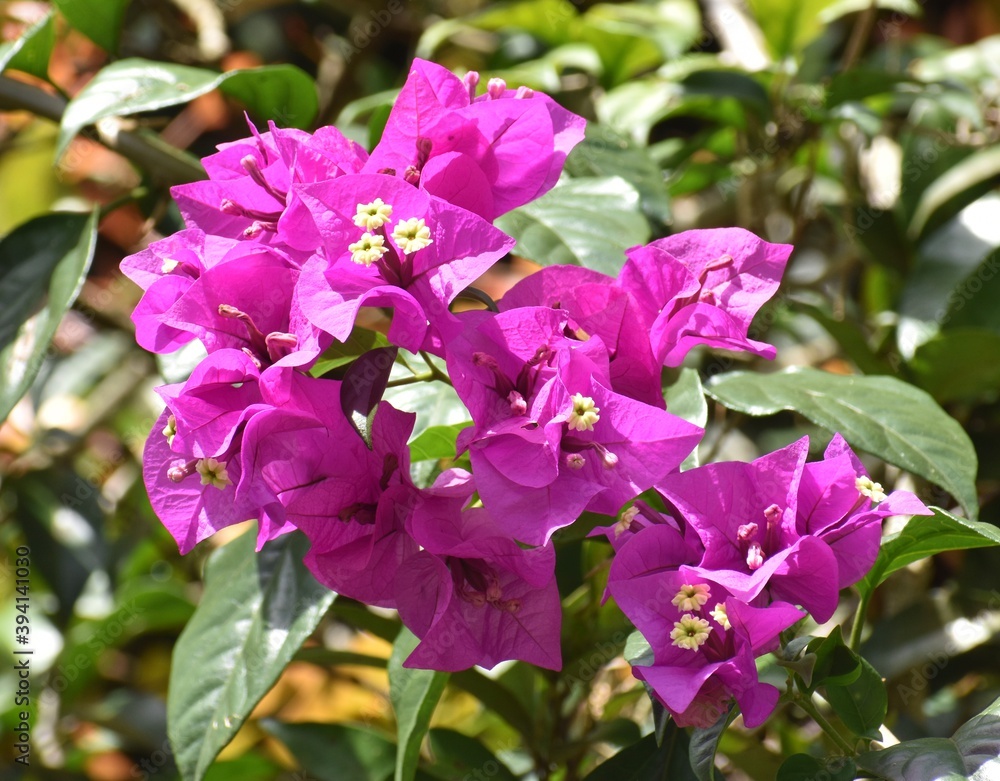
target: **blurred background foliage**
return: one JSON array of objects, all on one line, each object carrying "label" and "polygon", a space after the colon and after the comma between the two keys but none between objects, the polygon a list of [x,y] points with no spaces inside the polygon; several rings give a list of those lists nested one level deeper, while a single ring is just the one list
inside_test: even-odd
[{"label": "blurred background foliage", "polygon": [[[0,234],[51,211],[101,211],[98,236],[84,283],[59,325],[27,395],[13,406],[18,326],[44,299],[45,286],[16,273],[18,242],[0,244],[0,346],[5,364],[0,397],[12,400],[0,432],[1,649],[13,651],[13,560],[19,544],[32,549],[33,733],[32,778],[177,779],[166,736],[166,696],[173,649],[199,601],[208,554],[237,532],[221,534],[184,559],[150,510],[141,478],[141,448],[158,411],[153,386],[184,376],[183,358],[157,362],[134,345],[129,316],[140,292],[117,271],[122,256],[181,226],[165,185],[198,176],[197,158],[246,133],[243,102],[257,123],[335,125],[368,147],[377,139],[413,55],[543,90],[591,121],[586,141],[569,157],[566,180],[548,196],[500,220],[519,240],[517,252],[482,284],[496,296],[538,262],[577,262],[614,274],[626,246],[688,228],[737,225],[797,247],[781,293],[756,322],[755,335],[779,346],[776,365],[809,365],[840,374],[895,375],[929,392],[965,429],[977,447],[982,520],[1000,519],[1000,52],[1000,1],[883,0],[670,0],[618,3],[529,0],[490,4],[467,0],[63,0],[53,3],[14,0],[0,4],[4,43],[0,57]],[[434,715],[418,778],[512,778],[534,768],[538,778],[577,780],[652,728],[650,704],[620,655],[629,630],[616,608],[599,604],[609,548],[568,534],[561,541],[559,583],[565,598],[564,675],[551,677],[521,665],[454,675]],[[391,616],[338,600],[209,772],[207,779],[383,779],[392,774],[396,746],[385,668],[399,623]],[[1000,695],[1000,553],[988,550],[945,553],[899,571],[878,591],[870,615],[875,627],[862,651],[888,683],[892,730],[902,739],[947,735]],[[316,81],[318,104],[289,92],[269,104],[224,88],[129,115],[76,135],[56,161],[61,106],[111,61],[134,57],[224,71],[289,62]],[[812,432],[817,451],[829,437],[795,412],[750,419],[709,400],[703,459],[750,458]],[[820,739],[805,715],[788,710],[761,732],[727,731],[717,761],[728,779],[773,779],[784,755],[810,751]],[[16,678],[0,667],[0,767],[13,767]],[[948,494],[873,460],[876,478],[917,489],[928,501],[958,511]],[[120,135],[157,136],[162,166],[134,165]],[[420,402],[421,429],[463,419],[446,395]],[[687,363],[703,380],[751,362],[698,352]],[[21,87],[49,99],[24,112]],[[74,243],[52,250],[57,261]]]}]

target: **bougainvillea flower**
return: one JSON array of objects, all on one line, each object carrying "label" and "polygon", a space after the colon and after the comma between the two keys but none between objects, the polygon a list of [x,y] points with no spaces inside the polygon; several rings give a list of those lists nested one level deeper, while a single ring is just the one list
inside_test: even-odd
[{"label": "bougainvillea flower", "polygon": [[297,295],[306,316],[318,327],[340,341],[347,340],[361,306],[391,307],[395,311],[388,339],[414,353],[422,348],[429,331],[429,322],[447,316],[447,308],[457,295],[512,248],[514,241],[476,215],[412,187],[399,179],[382,175],[354,175],[300,188],[299,194],[322,236],[324,251],[304,265]]},{"label": "bougainvillea flower", "polygon": [[191,333],[200,339],[210,353],[220,349],[232,348],[245,351],[261,367],[272,365],[302,366],[313,360],[330,341],[304,317],[294,294],[301,271],[284,255],[266,246],[243,242],[227,254],[225,260],[202,272],[160,318],[162,325]]},{"label": "bougainvillea flower", "polygon": [[469,73],[463,81],[439,65],[417,59],[392,109],[380,141],[363,169],[368,173],[390,173],[451,203],[477,213],[489,221],[544,194],[556,184],[568,153],[583,139],[585,121],[555,103],[547,96],[528,89],[507,89],[502,80],[492,80],[484,96],[474,97],[479,74]]},{"label": "bougainvillea flower", "polygon": [[607,350],[597,336],[584,341],[567,336],[567,315],[555,309],[528,307],[483,317],[480,312],[466,319],[470,327],[447,343],[448,366],[456,391],[469,409],[475,425],[459,434],[458,448],[469,450],[478,489],[485,506],[509,534],[528,544],[544,545],[555,530],[572,522],[584,509],[613,515],[627,502],[677,467],[699,440],[702,430],[664,411],[609,390]]},{"label": "bougainvillea flower", "polygon": [[163,316],[205,270],[224,261],[229,252],[239,245],[237,241],[205,234],[198,229],[187,229],[152,243],[144,250],[126,257],[121,262],[122,273],[146,291],[133,313],[132,318],[136,326],[136,338],[141,347],[159,353],[171,352],[196,338],[193,333],[163,324]]},{"label": "bougainvillea flower", "polygon": [[160,416],[146,442],[143,457],[143,474],[152,507],[161,521],[177,542],[181,554],[186,554],[199,542],[221,529],[257,516],[257,507],[251,502],[236,498],[236,486],[242,477],[242,466],[237,442],[231,442],[227,449],[215,457],[199,458],[190,452],[180,453],[170,447],[176,430],[169,407]]},{"label": "bougainvillea flower", "polygon": [[554,574],[555,556],[552,548],[523,549],[501,530],[482,508],[463,509],[473,493],[469,474],[457,470],[443,473],[429,490],[423,493],[406,525],[422,550],[399,570],[396,580],[397,604],[402,621],[422,640],[403,666],[456,672],[478,664],[489,669],[502,661],[517,659],[555,670],[561,669],[560,638],[561,610]]},{"label": "bougainvillea flower", "polygon": [[415,500],[416,490],[409,481],[409,452],[406,444],[415,416],[395,410],[386,402],[380,403],[374,419],[370,451],[332,400],[339,398],[340,382],[296,376],[287,406],[254,414],[245,428],[242,450],[246,477],[239,487],[239,495],[264,508],[273,525],[290,524],[303,531],[312,544],[304,562],[319,581],[344,595],[375,605],[394,607],[392,580],[399,565],[418,551],[416,545],[404,530],[405,517]]},{"label": "bougainvillea flower", "polygon": [[667,525],[652,525],[637,532],[617,553],[611,565],[608,587],[618,605],[647,640],[653,652],[652,665],[633,665],[633,675],[647,683],[681,726],[709,727],[725,712],[734,697],[749,728],[763,723],[773,710],[780,694],[776,688],[759,681],[754,659],[777,648],[780,633],[805,616],[791,604],[778,601],[766,607],[752,607],[733,596],[718,579],[707,577],[701,569],[685,566],[683,548],[678,546],[675,530]]},{"label": "bougainvillea flower", "polygon": [[647,319],[653,353],[659,363],[677,367],[692,347],[700,344],[737,351],[744,351],[770,358],[775,356],[775,347],[749,338],[751,321],[759,309],[777,291],[792,245],[772,244],[739,227],[687,231],[627,251],[628,260],[619,275],[619,285],[631,294]]},{"label": "bougainvillea flower", "polygon": [[[668,476],[657,485],[658,490],[702,539],[706,553],[697,570],[721,583],[738,598],[754,605],[760,594],[802,605],[820,622],[830,619],[836,607],[840,588],[854,582],[870,568],[877,554],[881,519],[896,513],[921,514],[931,513],[911,493],[895,492],[888,498],[872,490],[873,484],[840,438],[831,443],[827,459],[807,469],[808,437],[788,446],[749,463],[730,462],[711,464]],[[873,507],[871,493],[883,500]]]},{"label": "bougainvillea flower", "polygon": [[[347,139],[334,127],[322,127],[312,134],[296,129],[280,129],[270,122],[270,131],[260,135],[251,123],[251,137],[218,146],[219,152],[202,159],[210,180],[174,186],[171,191],[187,224],[212,234],[237,239],[252,239],[265,243],[280,245],[285,243],[286,228],[282,223],[282,215],[294,199],[292,184],[322,181],[360,171],[368,156],[359,145]],[[294,224],[286,230],[296,230]]]},{"label": "bougainvillea flower", "polygon": [[229,449],[240,426],[254,414],[268,408],[261,386],[262,377],[259,366],[242,350],[222,349],[207,356],[200,362],[186,382],[163,386],[156,389],[172,414],[174,434],[171,448],[200,457],[217,457]]},{"label": "bougainvillea flower", "polygon": [[571,326],[582,331],[586,335],[599,337],[607,347],[610,360],[610,381],[612,390],[661,408],[664,404],[661,382],[661,364],[652,355],[647,325],[633,298],[618,286],[615,279],[599,272],[576,266],[558,265],[544,268],[518,282],[499,302],[499,310],[504,311],[520,307],[541,306],[564,310],[572,320]]}]

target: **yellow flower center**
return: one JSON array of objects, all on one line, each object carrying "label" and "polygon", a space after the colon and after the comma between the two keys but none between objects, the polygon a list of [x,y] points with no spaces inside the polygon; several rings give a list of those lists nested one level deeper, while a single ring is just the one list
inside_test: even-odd
[{"label": "yellow flower center", "polygon": [[582,431],[592,431],[595,423],[600,420],[599,413],[600,409],[596,407],[594,400],[590,397],[586,397],[577,392],[572,398],[573,407],[568,420],[568,425],[571,430]]},{"label": "yellow flower center", "polygon": [[670,634],[673,646],[695,651],[706,642],[712,630],[708,621],[688,613],[683,616],[680,620],[674,623],[674,628]]},{"label": "yellow flower center", "polygon": [[380,235],[376,235],[366,232],[362,236],[358,241],[350,244],[348,248],[351,253],[351,258],[354,263],[368,267],[379,259],[390,250],[384,246],[384,238]]},{"label": "yellow flower center", "polygon": [[877,504],[885,500],[886,496],[882,487],[879,483],[872,481],[868,476],[858,476],[855,481],[856,487],[860,494],[869,498]]},{"label": "yellow flower center", "polygon": [[685,611],[700,611],[710,598],[710,587],[705,584],[698,584],[694,585],[684,584],[672,600],[672,604],[680,610]]},{"label": "yellow flower center", "polygon": [[168,445],[172,445],[173,440],[176,434],[176,419],[174,415],[170,415],[167,420],[166,424],[162,430],[162,434],[168,440]]},{"label": "yellow flower center", "polygon": [[225,463],[221,462],[214,458],[204,458],[198,460],[196,464],[196,469],[200,476],[202,485],[206,486],[211,485],[221,490],[232,484],[227,472]]},{"label": "yellow flower center", "polygon": [[426,247],[432,243],[430,230],[422,218],[411,218],[397,222],[391,235],[404,254],[410,254]]},{"label": "yellow flower center", "polygon": [[731,626],[724,603],[719,603],[710,613],[711,617],[725,630],[730,630]]},{"label": "yellow flower center", "polygon": [[370,231],[376,230],[388,222],[392,214],[392,209],[391,205],[385,204],[380,197],[367,204],[358,204],[356,214],[354,220],[355,225]]}]

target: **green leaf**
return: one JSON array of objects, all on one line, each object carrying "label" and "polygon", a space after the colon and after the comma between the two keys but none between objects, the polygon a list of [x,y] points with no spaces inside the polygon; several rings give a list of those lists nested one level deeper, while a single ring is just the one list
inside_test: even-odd
[{"label": "green leaf", "polygon": [[[46,303],[40,311],[18,324],[16,336],[0,352],[0,420],[5,419],[15,405],[29,388],[42,365],[61,318],[79,294],[91,263],[96,245],[98,214],[96,210],[90,214],[58,213],[43,215],[20,226],[0,241],[0,281],[4,308],[0,317],[0,329],[8,340],[10,324],[26,313],[23,299],[31,298],[30,290],[47,285],[48,295]],[[35,295],[29,306],[33,307],[38,299]],[[17,294],[17,284],[25,284]]]},{"label": "green leaf", "polygon": [[217,88],[243,103],[252,115],[261,120],[273,119],[279,126],[308,128],[318,112],[318,99],[314,83],[306,73],[291,65],[277,65],[219,73],[203,69],[133,58],[128,58],[106,66],[67,104],[62,119],[56,150],[57,157],[61,156],[69,143],[83,128],[104,118],[157,110],[186,103]]},{"label": "green leaf", "polygon": [[650,734],[638,742],[622,750],[601,764],[585,777],[584,781],[660,781],[665,778],[674,781],[697,781],[688,758],[689,739],[685,730],[678,727],[671,719],[666,725],[662,741],[658,746],[656,734]]},{"label": "green leaf", "polygon": [[409,444],[412,462],[424,460],[436,460],[456,457],[456,440],[459,433],[464,429],[472,425],[471,420],[462,423],[445,426],[431,426],[425,430]]},{"label": "green leaf", "polygon": [[898,534],[883,540],[876,562],[858,587],[862,594],[867,594],[879,585],[892,573],[912,563],[944,551],[989,547],[1000,545],[1000,528],[988,523],[978,522],[955,516],[937,507],[931,507],[935,515],[929,516],[914,516]]},{"label": "green leaf", "polygon": [[735,708],[730,711],[722,715],[713,726],[706,728],[697,728],[692,731],[689,748],[689,758],[692,769],[698,781],[715,781],[722,776],[716,773],[715,758],[718,751],[720,741],[728,726],[735,718],[738,712]]},{"label": "green leaf", "polygon": [[118,40],[126,10],[131,0],[101,0],[97,2],[90,0],[54,0],[54,4],[73,28],[82,33],[108,52],[116,53],[118,48]]},{"label": "green leaf", "polygon": [[390,698],[396,716],[398,741],[394,779],[398,781],[412,781],[415,777],[419,760],[420,745],[428,729],[431,717],[448,679],[448,674],[439,671],[404,668],[403,663],[420,641],[410,630],[404,627],[396,638],[388,666]]},{"label": "green leaf", "polygon": [[922,235],[929,226],[940,224],[993,188],[1000,176],[1000,147],[989,147],[973,153],[953,166],[928,186],[921,195],[908,227],[909,236],[914,240]]},{"label": "green leaf", "polygon": [[324,781],[342,781],[349,778],[353,781],[384,781],[394,771],[396,748],[392,742],[373,731],[340,724],[308,723],[285,723],[272,719],[263,719],[260,724],[266,732],[284,743],[304,771],[311,777]]},{"label": "green leaf", "polygon": [[[382,398],[398,409],[416,413],[416,421],[412,435],[414,439],[432,426],[449,426],[466,422],[469,417],[468,409],[458,397],[453,387],[443,382],[421,382],[393,387],[388,387]],[[413,370],[411,371],[397,362],[391,375],[392,380],[409,377],[416,373],[423,373],[430,370],[423,359],[406,355],[405,359]],[[440,369],[444,366],[443,362],[439,362],[435,365]]]},{"label": "green leaf", "polygon": [[716,376],[705,386],[709,395],[730,409],[754,416],[771,415],[783,410],[794,410],[830,432],[840,432],[850,444],[945,488],[956,498],[970,517],[975,517],[978,509],[976,487],[977,457],[969,437],[958,423],[943,411],[927,393],[893,377],[842,376],[808,368],[794,368],[766,375],[746,372],[734,372]]},{"label": "green leaf", "polygon": [[359,327],[355,327],[345,342],[335,342],[325,350],[310,371],[312,377],[322,377],[349,364],[368,351],[390,346],[387,339],[382,333]]},{"label": "green leaf", "polygon": [[960,328],[946,331],[932,338],[918,347],[909,365],[916,383],[933,395],[941,403],[960,401],[974,402],[982,397],[995,398],[1000,385],[1000,333],[982,328]]},{"label": "green leaf", "polygon": [[573,177],[603,177],[618,176],[624,179],[638,191],[643,211],[651,219],[661,223],[670,222],[670,203],[663,172],[644,148],[609,127],[596,123],[587,123],[585,139],[577,145],[566,159],[565,171]]},{"label": "green leaf", "polygon": [[906,741],[883,750],[864,753],[858,757],[857,768],[889,781],[912,781],[916,779],[934,779],[938,781],[989,781],[1000,776],[1000,698],[960,728],[951,739],[929,738]]},{"label": "green leaf", "polygon": [[18,39],[0,45],[0,72],[10,69],[25,72],[43,80],[48,80],[48,64],[55,41],[55,34],[53,22],[53,14],[50,12],[40,21],[30,27]]},{"label": "green leaf", "polygon": [[516,777],[478,740],[451,729],[434,728],[428,734],[431,753],[434,761],[431,770],[434,774],[442,778],[464,779],[476,777],[494,779],[498,781],[517,781]]},{"label": "green leaf", "polygon": [[856,657],[860,663],[860,675],[853,682],[842,685],[835,685],[828,682],[825,689],[827,700],[846,726],[857,735],[878,740],[881,736],[880,728],[885,719],[888,705],[888,696],[881,676],[863,657]]},{"label": "green leaf", "polygon": [[804,680],[810,692],[820,685],[848,685],[858,680],[862,673],[861,659],[844,644],[841,628],[838,624],[826,638],[814,638],[807,647],[808,653],[816,656],[808,680]]},{"label": "green leaf", "polygon": [[335,594],[317,583],[301,561],[309,546],[307,538],[296,532],[266,544],[260,553],[255,553],[256,534],[244,534],[213,554],[206,568],[204,593],[196,611],[175,644],[168,696],[168,728],[177,764],[185,781],[200,781],[221,749],[230,742],[261,698],[267,693],[303,642],[312,633],[335,598]]},{"label": "green leaf", "polygon": [[351,364],[346,371],[340,389],[340,404],[342,411],[369,450],[373,449],[372,436],[372,429],[378,406],[386,389],[387,382],[399,349],[393,345],[366,352]]},{"label": "green leaf", "polygon": [[[700,377],[696,369],[689,368],[682,368],[677,380],[665,390],[665,398],[668,411],[695,425],[704,428],[707,422],[708,412],[708,407]],[[681,467],[684,470],[698,466],[698,450],[697,445],[690,455],[686,458]]]},{"label": "green leaf", "polygon": [[[995,303],[1000,292],[1000,249],[994,249],[988,253],[981,263],[963,280],[952,291],[947,300],[947,310],[941,320],[941,326],[948,329],[971,328],[986,328],[1000,335],[1000,313]],[[995,205],[996,201],[992,197],[989,201]],[[980,234],[979,238],[990,238],[985,237]]]},{"label": "green leaf", "polygon": [[542,265],[570,264],[583,266],[615,276],[624,264],[624,249],[648,241],[650,234],[649,225],[640,210],[640,196],[636,189],[621,177],[587,177],[565,180],[544,196],[498,218],[495,225],[518,240],[513,252]]}]

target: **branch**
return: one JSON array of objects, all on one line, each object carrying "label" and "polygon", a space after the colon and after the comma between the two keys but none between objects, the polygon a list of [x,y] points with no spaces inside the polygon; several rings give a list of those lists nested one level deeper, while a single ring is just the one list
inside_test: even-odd
[{"label": "branch", "polygon": [[[197,160],[183,151],[169,144],[153,133],[122,130],[114,134],[87,132],[87,136],[98,141],[132,161],[146,171],[156,180],[166,185],[179,184],[206,179],[205,171]],[[7,111],[25,110],[56,123],[60,123],[67,104],[65,99],[30,84],[0,75],[0,110]]]}]

